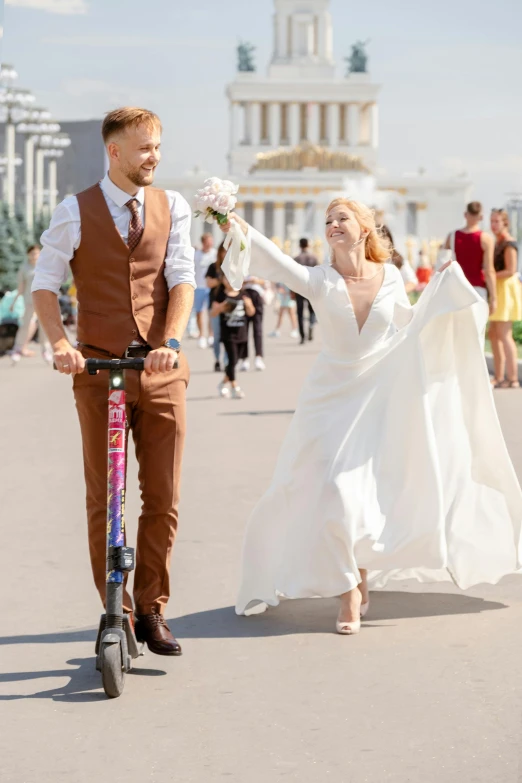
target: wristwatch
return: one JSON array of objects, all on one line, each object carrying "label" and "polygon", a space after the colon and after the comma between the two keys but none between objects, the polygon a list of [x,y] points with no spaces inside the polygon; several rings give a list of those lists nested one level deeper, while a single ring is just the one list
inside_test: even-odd
[{"label": "wristwatch", "polygon": [[168,348],[169,348],[174,351],[179,352],[181,351],[181,344],[178,340],[174,338],[170,338],[165,341],[163,345]]}]

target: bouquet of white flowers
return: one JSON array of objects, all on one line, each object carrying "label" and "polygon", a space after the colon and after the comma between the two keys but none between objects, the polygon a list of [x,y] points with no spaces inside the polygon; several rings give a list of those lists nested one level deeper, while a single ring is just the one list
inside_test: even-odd
[{"label": "bouquet of white flowers", "polygon": [[238,193],[239,187],[230,181],[213,177],[208,179],[204,183],[204,187],[198,190],[196,194],[196,211],[195,216],[204,215],[206,222],[211,223],[215,220],[220,225],[228,223],[228,214],[235,208],[237,201],[236,194]]},{"label": "bouquet of white flowers", "polygon": [[[203,188],[199,189],[196,194],[196,217],[204,215],[205,221],[211,223],[215,221],[221,226],[229,222],[229,213],[234,210],[237,202],[236,194],[238,193],[239,187],[230,181],[212,177],[204,182]],[[248,241],[237,223],[233,222],[225,242],[225,247],[228,252],[222,266],[224,273],[232,286],[237,290],[241,288],[245,272],[249,265]]]}]

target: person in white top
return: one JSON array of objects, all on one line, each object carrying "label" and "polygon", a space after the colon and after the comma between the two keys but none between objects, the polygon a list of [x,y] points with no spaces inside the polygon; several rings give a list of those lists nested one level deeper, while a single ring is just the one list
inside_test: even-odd
[{"label": "person in white top", "polygon": [[208,313],[209,303],[209,290],[206,280],[206,274],[210,265],[216,261],[217,253],[212,235],[208,233],[204,233],[201,238],[201,249],[196,250],[195,255],[195,264],[196,288],[194,302],[193,314],[196,318],[199,341],[199,347],[204,348],[213,344],[213,338],[210,321],[208,325],[208,339],[205,334],[204,313]]},{"label": "person in white top", "polygon": [[[43,249],[38,261],[32,288],[36,311],[53,347],[55,368],[64,375],[73,375],[73,389],[82,435],[86,486],[89,545],[94,581],[103,602],[106,594],[107,454],[108,393],[106,373],[91,375],[84,372],[86,358],[144,358],[144,373],[129,369],[125,374],[127,419],[136,449],[142,505],[132,597],[124,587],[122,604],[127,614],[136,611],[136,635],[152,652],[162,655],[181,655],[181,648],[164,621],[164,610],[169,597],[169,574],[170,558],[177,528],[181,465],[185,434],[186,389],[189,378],[188,363],[180,344],[192,308],[195,284],[193,250],[190,240],[191,208],[180,194],[151,187],[160,156],[162,126],[159,117],[150,111],[127,106],[109,113],[101,125],[110,170],[103,180],[75,196],[67,198],[55,209],[49,229],[42,236]],[[69,275],[71,266],[78,296],[78,344],[72,347],[64,331],[57,300],[60,286]]]},{"label": "person in white top", "polygon": [[[32,292],[46,290],[58,295],[61,287],[70,276],[70,263],[81,242],[81,225],[79,204],[76,196],[69,196],[60,203],[53,213],[49,229],[45,231],[41,238],[42,246],[33,280]],[[183,283],[188,283],[193,289],[196,285],[194,265],[194,251],[190,244],[191,209],[188,203],[179,193],[165,190],[172,218],[172,224],[166,252],[164,273],[169,291]],[[124,242],[127,242],[129,226],[129,210],[126,205],[129,199],[129,193],[124,191],[106,174],[99,184],[116,227]],[[134,197],[138,203],[138,214],[144,221],[144,187],[139,187]]]},{"label": "person in white top", "polygon": [[[31,292],[31,288],[35,273],[36,264],[40,254],[41,247],[38,243],[27,247],[27,261],[21,267],[18,274],[18,285],[17,294],[13,300],[10,310],[14,311],[18,297],[23,297],[25,307],[23,323],[17,335],[17,341],[11,357],[15,365],[22,356],[32,356],[33,353],[28,346],[35,333],[37,326]],[[52,362],[52,355],[43,328],[40,327],[38,336],[43,358],[48,362]]]},{"label": "person in white top", "polygon": [[[358,201],[335,199],[327,209],[325,231],[332,263],[309,268],[296,263],[269,240],[234,214],[247,239],[240,273],[278,281],[310,300],[321,324],[322,347],[299,394],[296,410],[283,444],[270,487],[254,509],[246,530],[237,614],[278,605],[281,599],[342,596],[336,629],[341,634],[356,634],[369,607],[368,586],[381,587],[388,581],[416,577],[425,581],[449,580],[463,589],[484,582],[494,584],[503,576],[521,568],[522,493],[502,435],[484,363],[482,337],[488,314],[487,305],[468,283],[459,265],[451,262],[434,275],[415,306],[410,305],[399,270],[388,261],[391,248],[377,232],[372,211]],[[408,412],[408,427],[404,427],[404,410]]]}]

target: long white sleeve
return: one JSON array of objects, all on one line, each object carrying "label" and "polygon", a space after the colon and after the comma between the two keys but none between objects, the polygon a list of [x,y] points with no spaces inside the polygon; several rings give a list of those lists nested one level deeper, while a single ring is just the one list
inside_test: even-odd
[{"label": "long white sleeve", "polygon": [[306,267],[301,265],[293,259],[285,254],[270,240],[253,228],[249,227],[249,239],[251,243],[251,258],[250,273],[276,283],[282,283],[295,292],[309,299],[313,299],[324,278],[320,267]]},{"label": "long white sleeve", "polygon": [[66,281],[70,273],[69,265],[80,242],[80,215],[78,203],[76,197],[68,197],[57,206],[52,216],[50,226],[41,236],[42,249],[36,265],[36,269],[32,285],[32,291],[47,290],[59,295],[60,288]]}]

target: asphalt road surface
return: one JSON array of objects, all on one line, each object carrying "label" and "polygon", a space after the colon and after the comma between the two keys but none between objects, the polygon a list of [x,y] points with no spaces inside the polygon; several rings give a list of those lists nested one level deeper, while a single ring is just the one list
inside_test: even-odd
[{"label": "asphalt road surface", "polygon": [[[187,343],[192,372],[180,532],[173,559],[173,595],[166,614],[185,651],[181,658],[168,659],[148,654],[139,660],[120,700],[106,700],[94,664],[94,642],[100,607],[92,584],[87,552],[80,440],[69,381],[48,369],[37,356],[12,369],[7,359],[0,359],[0,483],[2,620],[0,634],[0,782],[13,783],[171,782],[190,783],[298,781],[302,783],[520,783],[521,734],[522,577],[511,576],[495,587],[480,587],[463,594],[452,587],[399,583],[391,590],[373,594],[370,615],[358,637],[342,637],[333,632],[337,609],[335,600],[287,602],[259,617],[236,618],[234,611],[243,529],[250,510],[270,479],[279,445],[290,420],[300,385],[318,347],[283,338],[268,342],[267,372],[242,374],[246,400],[218,400],[211,353]],[[495,391],[500,417],[517,471],[522,476],[521,391]],[[135,462],[130,461],[126,520],[132,541],[138,509]]]}]

